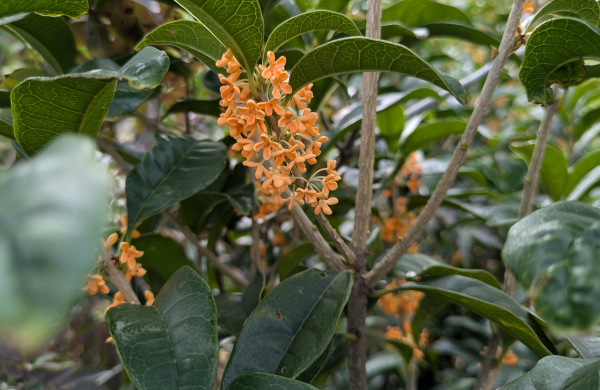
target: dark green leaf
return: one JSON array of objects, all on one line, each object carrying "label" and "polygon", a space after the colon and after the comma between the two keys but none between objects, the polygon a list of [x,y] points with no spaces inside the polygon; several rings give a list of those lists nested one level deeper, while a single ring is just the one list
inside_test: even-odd
[{"label": "dark green leaf", "polygon": [[228,200],[228,196],[222,193],[201,192],[182,201],[180,205],[180,211],[182,219],[189,228],[194,232],[198,234],[205,229],[208,216],[214,209],[218,205]]},{"label": "dark green leaf", "polygon": [[332,41],[320,46],[305,55],[294,67],[291,71],[290,84],[295,92],[308,84],[321,79],[339,74],[373,71],[398,73],[419,78],[448,91],[462,103],[466,103],[466,95],[460,83],[456,80],[439,72],[409,49],[401,45],[376,39],[360,37],[351,37]]},{"label": "dark green leaf", "polygon": [[181,20],[164,24],[147,34],[141,42],[136,47],[137,50],[150,45],[172,45],[188,52],[200,60],[207,66],[214,71],[218,73],[224,73],[226,69],[216,67],[215,62],[219,60],[223,54],[227,49],[213,34],[209,29],[202,24],[194,21]]},{"label": "dark green leaf", "polygon": [[442,37],[451,37],[460,39],[487,46],[491,46],[498,47],[500,43],[499,39],[485,32],[479,30],[473,27],[469,24],[458,22],[439,22],[425,25],[429,32],[429,36],[433,37],[437,36]]},{"label": "dark green leaf", "polygon": [[274,29],[269,37],[265,46],[265,60],[267,51],[274,52],[291,39],[306,33],[319,30],[332,30],[341,32],[351,36],[361,36],[360,32],[353,22],[349,18],[342,14],[335,12],[323,10],[317,10],[300,14],[287,20]]},{"label": "dark green leaf", "polygon": [[174,273],[181,268],[186,266],[193,267],[193,265],[186,255],[183,247],[171,238],[162,236],[159,234],[153,234],[149,235],[145,235],[137,239],[133,240],[132,244],[139,250],[144,252],[144,256],[136,260],[148,271],[144,277],[153,292],[159,292],[163,286]]},{"label": "dark green leaf", "polygon": [[284,255],[281,261],[278,272],[281,280],[284,280],[293,275],[299,265],[309,256],[316,253],[314,247],[311,243],[305,243],[299,245]]},{"label": "dark green leaf", "polygon": [[600,6],[596,0],[552,0],[543,5],[529,21],[528,19],[528,26],[533,26],[536,22],[549,15],[558,15],[578,17],[598,26],[600,21]]},{"label": "dark green leaf", "polygon": [[21,347],[29,352],[40,343],[48,340],[51,333],[66,320],[69,309],[77,300],[84,277],[97,262],[99,239],[105,225],[108,212],[108,193],[109,181],[105,171],[97,165],[94,145],[90,140],[73,136],[66,136],[58,139],[31,160],[21,162],[0,176],[0,293],[4,299],[0,300],[0,337],[16,347]]},{"label": "dark green leaf", "polygon": [[600,165],[600,150],[595,150],[585,155],[572,166],[569,169],[567,181],[566,186],[564,190],[564,195],[569,195],[581,180],[589,173],[595,168]]},{"label": "dark green leaf", "polygon": [[442,297],[434,295],[425,295],[421,300],[417,309],[413,316],[411,326],[411,330],[414,340],[418,340],[425,323],[428,317],[433,315],[443,308],[443,307],[449,303],[449,301]]},{"label": "dark green leaf", "polygon": [[130,378],[139,390],[176,390],[193,388],[211,390],[216,375],[218,349],[217,334],[216,307],[209,287],[195,271],[187,266],[175,272],[158,295],[152,306],[146,306],[123,304],[112,308],[107,312],[106,317],[117,351]]},{"label": "dark green leaf", "polygon": [[560,356],[549,356],[539,360],[532,370],[517,379],[502,387],[501,390],[572,390],[595,389],[600,388],[600,360],[594,359],[583,359],[571,358]]},{"label": "dark green leaf", "polygon": [[219,103],[220,99],[213,100],[187,100],[176,103],[169,108],[165,115],[165,116],[174,113],[183,113],[192,112],[198,114],[210,116],[214,117],[218,117],[222,113]]},{"label": "dark green leaf", "polygon": [[350,2],[349,0],[319,0],[315,8],[318,9],[323,9],[337,12],[342,13],[346,13],[348,6]]},{"label": "dark green leaf", "polygon": [[[565,191],[565,187],[567,184],[568,176],[565,156],[561,150],[551,145],[546,145],[546,147],[542,163],[541,174],[544,185],[552,199],[555,201],[559,200]],[[535,145],[534,141],[523,143],[512,143],[510,148],[529,165],[531,158]]]},{"label": "dark green leaf", "polygon": [[339,347],[341,343],[345,343],[345,340],[339,334],[335,334],[333,338],[329,344],[327,348],[315,362],[308,368],[299,375],[296,379],[302,382],[310,383],[316,379],[325,367],[328,362],[333,356],[336,351]]},{"label": "dark green leaf", "polygon": [[0,18],[26,13],[33,12],[41,15],[54,16],[58,16],[65,15],[72,18],[79,18],[88,12],[88,0],[82,0],[23,0],[19,1],[3,0],[0,4]]},{"label": "dark green leaf", "polygon": [[[580,81],[585,75],[585,70],[580,67],[572,68],[566,68],[562,65],[573,65],[573,61],[580,61],[584,59],[600,59],[600,30],[595,26],[582,20],[570,18],[558,18],[543,23],[534,30],[528,40],[522,65],[518,76],[526,89],[529,100],[535,103],[548,104],[553,101],[552,91],[547,87],[551,82],[564,84],[575,81]],[[555,76],[552,74],[560,68],[566,70]]]},{"label": "dark green leaf", "polygon": [[175,0],[185,9],[210,30],[221,42],[226,48],[230,48],[236,57],[248,72],[252,72],[260,56],[263,43],[264,22],[258,0],[225,0],[216,2],[209,0]]},{"label": "dark green leaf", "polygon": [[434,1],[430,0],[402,0],[397,2],[390,7],[382,11],[382,22],[399,21],[408,26],[418,27],[422,27],[432,23],[443,22],[460,22],[471,25],[469,18],[461,11],[457,8]]},{"label": "dark green leaf", "polygon": [[451,275],[434,278],[428,278],[418,282],[410,281],[396,288],[396,290],[414,290],[441,297],[460,305],[498,324],[533,351],[539,356],[546,356],[551,354],[554,349],[553,345],[547,338],[531,314],[510,297],[502,291],[476,279],[459,275]]},{"label": "dark green leaf", "polygon": [[202,190],[216,180],[225,166],[227,158],[227,149],[222,143],[209,141],[198,141],[188,136],[180,136],[165,134],[156,135],[157,144],[129,174],[126,181],[126,186],[128,213],[128,228],[130,232],[137,223]]},{"label": "dark green leaf", "polygon": [[244,292],[242,299],[242,305],[244,309],[248,317],[260,302],[262,298],[262,294],[265,286],[265,276],[263,272],[259,269],[257,269],[253,279]]},{"label": "dark green leaf", "polygon": [[466,127],[466,122],[458,120],[448,119],[450,120],[441,120],[429,123],[418,127],[411,134],[403,134],[403,137],[407,137],[401,142],[400,150],[403,156],[407,156],[411,153],[427,146],[433,142],[453,134],[462,134]]},{"label": "dark green leaf", "polygon": [[600,344],[599,329],[596,327],[592,333],[588,335],[581,335],[571,336],[567,338],[568,340],[580,355],[583,358],[587,359],[600,358]]},{"label": "dark green leaf", "polygon": [[275,375],[260,373],[250,373],[237,378],[226,390],[274,390],[278,389],[293,390],[317,390],[316,388],[308,384],[290,379]]},{"label": "dark green leaf", "polygon": [[24,18],[9,25],[8,29],[24,39],[28,43],[36,50],[37,50],[53,69],[59,74],[63,74],[74,66],[77,53],[74,36],[67,21],[63,18],[59,17],[45,17],[32,13]]},{"label": "dark green leaf", "polygon": [[255,372],[273,373],[290,378],[295,377],[310,366],[324,351],[332,337],[339,317],[350,293],[353,278],[350,272],[341,273],[311,269],[283,281],[257,306],[239,336],[224,373],[222,384],[222,389],[227,389],[235,379],[245,374]]},{"label": "dark green leaf", "polygon": [[237,336],[241,331],[245,322],[248,317],[242,304],[243,294],[239,293],[235,293],[231,294],[222,294],[214,297],[217,308],[218,325],[233,335]]},{"label": "dark green leaf", "polygon": [[248,215],[252,209],[254,201],[255,193],[255,189],[254,185],[250,183],[246,185],[240,185],[226,190],[225,195],[227,195],[228,199],[230,203],[236,210],[245,215]]},{"label": "dark green leaf", "polygon": [[597,260],[600,250],[600,209],[578,202],[559,202],[543,208],[520,220],[510,229],[502,254],[505,263],[524,287],[532,290],[533,300],[541,316],[550,326],[560,330],[585,330],[600,321],[600,301],[596,298],[600,292],[597,276],[600,271],[600,264]]},{"label": "dark green leaf", "polygon": [[14,134],[14,129],[12,123],[12,119],[4,116],[0,115],[0,135],[14,141],[16,140]]},{"label": "dark green leaf", "polygon": [[11,107],[10,98],[10,91],[8,90],[0,89],[0,108],[7,108]]}]

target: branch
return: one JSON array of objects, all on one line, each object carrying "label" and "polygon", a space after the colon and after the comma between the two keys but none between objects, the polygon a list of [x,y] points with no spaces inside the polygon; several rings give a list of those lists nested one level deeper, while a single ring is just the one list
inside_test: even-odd
[{"label": "branch", "polygon": [[175,226],[177,230],[181,231],[184,235],[186,239],[192,243],[197,250],[200,256],[204,256],[210,262],[221,272],[232,280],[236,284],[242,287],[247,287],[249,283],[244,277],[239,269],[235,267],[226,265],[220,260],[218,256],[211,251],[201,246],[195,234],[186,226],[172,213],[165,210],[163,214],[171,224]]},{"label": "branch", "polygon": [[104,263],[106,265],[111,282],[122,293],[124,298],[125,298],[126,302],[131,303],[140,304],[139,300],[125,276],[115,265],[112,257],[105,248],[103,243],[101,242],[100,249],[101,247],[101,252]]},{"label": "branch", "polygon": [[479,126],[489,105],[493,93],[499,81],[500,75],[509,56],[513,51],[515,35],[525,0],[515,0],[512,7],[502,39],[497,57],[493,60],[491,68],[480,95],[475,104],[474,109],[460,142],[457,146],[447,168],[434,192],[418,218],[405,235],[367,275],[367,282],[373,287],[394,265],[407,251],[424,229],[433,217],[443,201],[448,190],[454,181],[462,164],[466,157],[467,150],[472,142]]}]

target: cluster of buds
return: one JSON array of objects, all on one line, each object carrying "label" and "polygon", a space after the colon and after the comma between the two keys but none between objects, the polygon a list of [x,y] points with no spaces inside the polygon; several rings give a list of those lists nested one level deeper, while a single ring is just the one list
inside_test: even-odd
[{"label": "cluster of buds", "polygon": [[329,139],[321,135],[316,124],[319,115],[306,106],[312,99],[311,83],[292,96],[288,96],[293,92],[288,82],[289,76],[285,69],[286,58],[282,56],[276,60],[273,52],[267,52],[268,66],[260,65],[256,71],[248,76],[257,81],[261,88],[261,98],[258,102],[253,98],[248,79],[242,79],[242,69],[230,48],[216,64],[219,67],[227,67],[228,77],[219,75],[222,84],[220,105],[227,109],[218,120],[219,125],[229,125],[230,134],[236,141],[231,150],[239,152],[245,160],[243,164],[255,170],[255,178],[260,184],[258,198],[266,206],[261,208],[259,215],[278,210],[286,202],[290,211],[297,204],[302,205],[306,203],[314,207],[316,215],[320,213],[331,214],[330,206],[338,203],[338,199],[330,196],[330,192],[336,190],[341,177],[335,170],[335,160],[328,160],[326,168],[318,170],[308,179],[302,176],[307,170],[307,165],[317,164],[317,158],[321,153],[321,145]]}]

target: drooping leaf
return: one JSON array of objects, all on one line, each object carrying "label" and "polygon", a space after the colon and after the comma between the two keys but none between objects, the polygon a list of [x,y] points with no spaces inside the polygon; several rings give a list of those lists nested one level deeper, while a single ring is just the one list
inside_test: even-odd
[{"label": "drooping leaf", "polygon": [[[567,185],[568,177],[566,162],[565,157],[561,150],[551,145],[546,145],[544,156],[542,161],[541,174],[544,185],[552,199],[558,201],[565,192],[565,186]],[[523,143],[512,143],[510,148],[529,165],[531,158],[535,145],[534,141]]]},{"label": "drooping leaf", "polygon": [[581,180],[589,173],[595,168],[600,165],[600,150],[595,150],[585,155],[569,168],[568,173],[567,182],[564,191],[564,195],[569,195]]},{"label": "drooping leaf", "polygon": [[178,102],[171,106],[165,114],[165,116],[174,113],[186,113],[190,112],[198,114],[210,116],[214,117],[218,117],[222,112],[219,104],[220,99],[215,99],[211,100],[187,100]]},{"label": "drooping leaf", "polygon": [[144,278],[148,283],[153,292],[159,292],[163,286],[176,271],[185,266],[193,267],[193,265],[187,256],[183,247],[171,238],[162,236],[159,234],[150,234],[141,237],[132,241],[132,244],[139,250],[144,252],[144,256],[137,260],[147,272]]},{"label": "drooping leaf", "polygon": [[404,111],[401,105],[399,103],[386,110],[377,113],[376,122],[377,120],[377,126],[381,135],[386,141],[388,145],[388,149],[393,150],[397,147],[400,137],[404,129],[405,121]]},{"label": "drooping leaf", "polygon": [[258,373],[250,373],[237,378],[226,390],[274,390],[278,389],[293,390],[318,390],[314,387],[302,382],[275,375],[262,373],[256,372]]},{"label": "drooping leaf", "polygon": [[105,225],[105,218],[108,212],[108,174],[96,164],[94,145],[90,140],[73,136],[66,136],[58,139],[31,160],[22,162],[0,176],[0,292],[4,298],[0,303],[0,338],[29,352],[47,339],[66,318],[71,305],[76,302],[84,277],[97,262],[99,238]]},{"label": "drooping leaf", "polygon": [[141,42],[137,45],[136,50],[151,45],[172,45],[188,52],[200,60],[207,66],[214,71],[218,73],[225,73],[225,68],[218,68],[215,64],[227,49],[215,36],[209,29],[202,24],[194,21],[181,20],[164,24],[147,34]]},{"label": "drooping leaf", "polygon": [[400,150],[403,156],[407,156],[411,153],[427,146],[433,142],[453,134],[462,134],[466,127],[466,122],[458,120],[450,119],[448,120],[441,120],[432,122],[418,127],[410,134],[403,134],[404,139],[401,143]]},{"label": "drooping leaf", "polygon": [[299,264],[300,264],[309,256],[315,253],[314,246],[310,243],[305,243],[299,245],[285,254],[282,258],[279,268],[278,272],[281,280],[284,280],[293,275]]},{"label": "drooping leaf", "polygon": [[291,70],[290,84],[295,92],[308,84],[321,79],[339,74],[374,71],[398,73],[418,78],[430,82],[439,87],[448,91],[462,103],[466,102],[466,95],[460,83],[456,80],[439,72],[409,49],[401,45],[376,39],[360,37],[350,37],[332,41],[320,46],[306,54]]},{"label": "drooping leaf", "polygon": [[254,277],[244,292],[242,299],[242,305],[248,317],[260,302],[262,298],[262,294],[265,286],[265,276],[263,272],[258,268],[255,273]]},{"label": "drooping leaf", "polygon": [[42,56],[55,71],[59,74],[65,73],[74,66],[77,53],[75,42],[75,38],[66,20],[60,17],[45,17],[32,13],[20,20],[12,23],[6,27],[11,32],[21,37],[42,55]]},{"label": "drooping leaf", "polygon": [[501,290],[476,279],[459,275],[450,275],[438,277],[428,277],[418,282],[410,281],[395,288],[396,291],[405,290],[414,290],[441,297],[460,305],[498,324],[538,355],[542,357],[552,354],[554,347],[533,317],[529,312]]},{"label": "drooping leaf", "polygon": [[331,30],[341,32],[351,36],[361,36],[360,32],[354,23],[349,18],[342,14],[335,12],[323,10],[317,10],[300,14],[287,20],[274,29],[270,35],[265,46],[265,58],[268,51],[274,52],[287,42],[292,39],[303,34],[313,31],[324,30]]},{"label": "drooping leaf", "polygon": [[501,388],[501,390],[564,390],[595,389],[600,387],[600,360],[596,359],[585,359],[571,358],[560,356],[549,356],[538,361],[532,370]]},{"label": "drooping leaf", "polygon": [[323,353],[332,337],[336,324],[349,295],[352,284],[352,274],[348,272],[341,273],[311,269],[283,281],[261,302],[247,322],[239,336],[224,373],[222,384],[222,389],[227,389],[234,380],[247,373],[258,372],[275,374],[290,378],[294,378],[308,367]]},{"label": "drooping leaf", "polygon": [[600,22],[600,5],[594,0],[552,0],[543,5],[528,22],[528,27],[534,26],[536,22],[550,15],[556,15],[577,17],[587,21],[592,24],[598,26]]},{"label": "drooping leaf", "polygon": [[127,204],[128,210],[128,228],[130,232],[137,223],[202,190],[216,180],[225,166],[227,158],[227,149],[223,143],[208,141],[198,141],[189,136],[181,136],[165,134],[156,135],[157,144],[128,175],[126,181]]},{"label": "drooping leaf", "polygon": [[599,329],[596,327],[590,334],[584,335],[579,335],[569,336],[567,339],[583,359],[596,359],[600,358],[600,340]]},{"label": "drooping leaf", "polygon": [[600,59],[600,29],[584,20],[563,17],[555,19],[542,23],[532,33],[527,42],[524,59],[519,73],[519,77],[527,92],[528,100],[545,105],[550,103],[554,100],[548,84],[557,83],[564,84],[575,81],[581,81],[585,75],[585,69],[580,65],[582,59]]},{"label": "drooping leaf", "polygon": [[233,335],[237,336],[241,331],[245,322],[248,317],[242,303],[243,294],[239,293],[232,293],[228,294],[222,294],[214,297],[217,308],[218,325]]},{"label": "drooping leaf", "polygon": [[1,115],[0,116],[0,136],[2,136],[14,141],[16,140],[14,134],[14,130],[11,118],[5,117]]},{"label": "drooping leaf", "polygon": [[65,15],[71,18],[79,18],[88,12],[89,5],[87,0],[63,0],[59,1],[55,0],[24,0],[22,1],[4,1],[0,2],[0,24],[2,24],[2,18],[32,12],[42,15],[51,16],[58,16]]},{"label": "drooping leaf", "polygon": [[217,334],[216,307],[209,287],[195,271],[188,267],[184,267],[175,272],[160,292],[152,306],[147,306],[124,304],[111,308],[106,315],[111,335],[124,367],[134,384],[141,390],[178,390],[194,388],[212,390],[216,372],[218,351]]},{"label": "drooping leaf", "polygon": [[260,56],[263,42],[263,36],[264,24],[261,10],[258,0],[225,0],[216,2],[209,0],[175,0],[211,31],[221,42],[227,48],[231,48],[235,56],[248,72],[252,72]]},{"label": "drooping leaf", "polygon": [[559,330],[587,330],[600,320],[600,302],[596,298],[600,292],[600,288],[596,276],[600,269],[600,263],[596,260],[600,251],[600,209],[578,202],[559,202],[536,211],[518,222],[510,229],[502,254],[503,260],[521,284],[532,292],[534,302],[542,318],[547,321],[549,326]]}]

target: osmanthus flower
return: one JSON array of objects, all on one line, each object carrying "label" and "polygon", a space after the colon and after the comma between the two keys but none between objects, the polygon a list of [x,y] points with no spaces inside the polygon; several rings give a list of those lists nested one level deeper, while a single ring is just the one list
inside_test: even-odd
[{"label": "osmanthus flower", "polygon": [[144,291],[144,296],[146,300],[145,306],[151,306],[154,302],[155,301],[155,297],[153,293],[149,290],[145,290],[147,291]]},{"label": "osmanthus flower", "polygon": [[113,233],[104,241],[104,245],[107,252],[108,251],[112,250],[112,248],[116,243],[118,240],[118,235],[117,233]]},{"label": "osmanthus flower", "polygon": [[120,263],[123,264],[127,263],[129,269],[134,269],[137,263],[135,259],[142,257],[144,253],[143,251],[138,251],[135,247],[126,242],[122,242],[120,248],[122,253],[119,259]]},{"label": "osmanthus flower", "polygon": [[[230,126],[230,134],[237,142],[230,148],[235,152],[240,152],[244,160],[243,165],[253,168],[256,180],[257,198],[260,204],[255,218],[264,218],[287,202],[289,209],[293,209],[296,203],[300,205],[308,204],[315,208],[315,213],[332,214],[331,206],[338,203],[338,199],[329,197],[331,192],[338,188],[340,177],[335,170],[335,161],[329,161],[326,168],[317,170],[308,180],[301,175],[308,171],[308,166],[317,164],[317,158],[321,153],[321,145],[329,139],[320,134],[317,123],[320,116],[307,107],[313,97],[312,84],[307,85],[291,96],[293,91],[289,83],[289,76],[285,69],[285,57],[276,58],[273,52],[267,53],[268,64],[259,65],[258,69],[249,70],[242,68],[230,49],[223,56],[216,64],[220,67],[226,67],[230,77],[219,76],[222,83],[220,105],[226,108],[218,120],[218,124]],[[260,85],[260,95],[255,88],[253,97],[249,85]]]},{"label": "osmanthus flower", "polygon": [[94,295],[100,292],[107,294],[111,291],[110,290],[101,274],[95,274],[93,275],[88,275],[87,280],[87,284],[83,287],[82,291],[89,291],[90,295]]},{"label": "osmanthus flower", "polygon": [[[128,217],[123,215],[120,219],[121,227],[120,232],[124,235],[127,231],[128,221]],[[139,238],[141,235],[139,231],[135,230],[132,233],[132,238],[135,239]],[[141,222],[136,225],[137,228],[141,223]],[[111,237],[110,235],[109,238]]]}]

